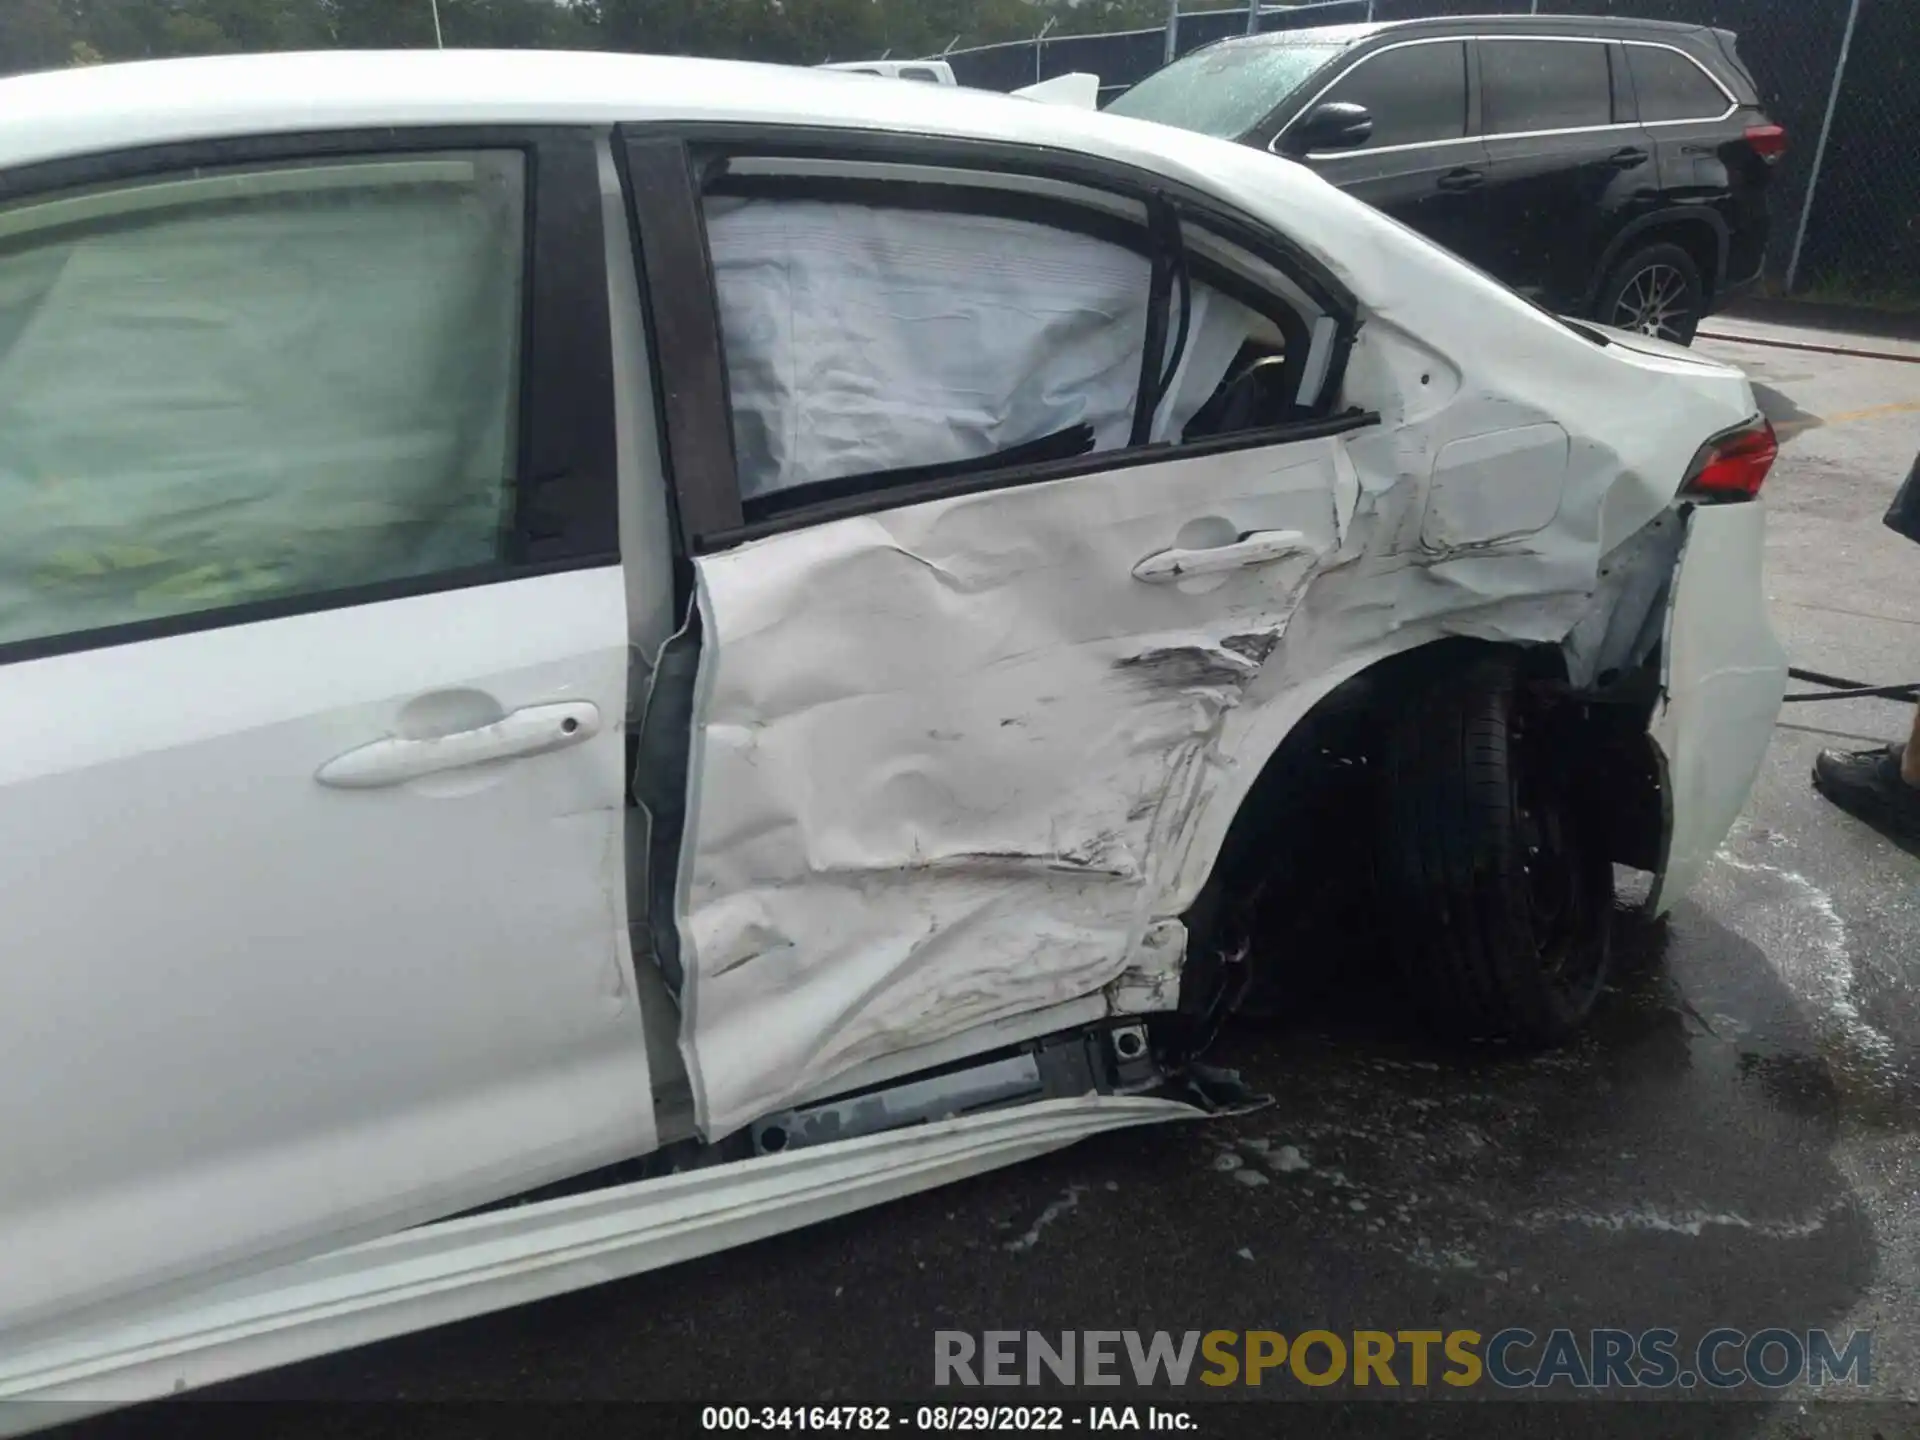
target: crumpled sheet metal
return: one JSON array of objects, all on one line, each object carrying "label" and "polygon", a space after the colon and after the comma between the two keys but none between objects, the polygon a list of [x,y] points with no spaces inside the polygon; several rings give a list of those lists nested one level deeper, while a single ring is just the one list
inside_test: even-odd
[{"label": "crumpled sheet metal", "polygon": [[[1366,303],[1373,287],[1396,302],[1369,310],[1345,378],[1343,403],[1380,412],[1382,424],[1336,439],[1168,462],[935,502],[794,531],[700,559],[705,727],[694,762],[694,847],[683,872],[680,919],[687,973],[683,1038],[703,1129],[724,1134],[866,1060],[1101,989],[1138,964],[1143,934],[1190,907],[1250,786],[1285,735],[1332,687],[1382,658],[1450,635],[1557,645],[1621,593],[1599,582],[1602,556],[1667,511],[1700,439],[1752,414],[1752,391],[1739,373],[1685,356],[1590,345],[1430,249],[1386,244],[1365,216],[1353,219],[1339,262]],[[1472,503],[1433,522],[1435,458],[1456,441],[1552,422],[1569,435],[1561,498],[1551,522],[1523,536],[1472,534],[1499,519]],[[1203,516],[1229,517],[1236,530],[1299,529],[1310,541],[1300,559],[1163,588],[1129,580],[1132,566]]]},{"label": "crumpled sheet metal", "polygon": [[[1334,546],[1333,439],[1294,448],[1283,465],[1258,450],[966,497],[802,530],[700,560],[706,647],[693,809],[698,840],[682,882],[687,1052],[704,1123],[716,1135],[860,1062],[1006,1016],[1096,991],[1139,961],[1157,890],[1157,869],[1213,780],[1220,723],[1278,639],[1316,557]],[[1131,581],[1135,562],[1172,542],[1188,507],[1229,511],[1252,528],[1300,529],[1309,553],[1257,569],[1158,586]]]}]

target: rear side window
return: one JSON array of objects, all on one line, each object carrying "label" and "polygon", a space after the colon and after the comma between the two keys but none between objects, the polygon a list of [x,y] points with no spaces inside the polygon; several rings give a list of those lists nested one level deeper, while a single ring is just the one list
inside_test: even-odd
[{"label": "rear side window", "polygon": [[1481,41],[1483,130],[1488,136],[1600,126],[1612,123],[1611,79],[1606,45],[1596,42],[1495,39]]},{"label": "rear side window", "polygon": [[1149,264],[1132,250],[1023,220],[791,199],[709,197],[706,220],[717,289],[743,499],[852,476],[969,462],[1040,447],[1048,458],[1122,447],[1129,433],[1148,304]]},{"label": "rear side window", "polygon": [[1720,88],[1694,61],[1671,49],[1630,44],[1626,52],[1642,122],[1653,122],[1719,118],[1727,112],[1730,102]]},{"label": "rear side window", "polygon": [[41,199],[0,210],[0,644],[485,566],[501,558],[514,489],[525,203],[521,156],[481,152],[200,171]]},{"label": "rear side window", "polygon": [[[1307,376],[1304,324],[1257,312],[1196,275],[1170,289],[1166,302],[1187,312],[1166,327],[1164,365],[1143,367],[1155,305],[1152,262],[1134,246],[1132,223],[1053,206],[1022,215],[931,208],[922,189],[900,187],[911,208],[875,203],[880,193],[757,187],[749,176],[738,193],[709,192],[706,211],[741,494],[749,520],[815,501],[1155,445],[1211,440],[1304,418],[1287,393]],[[1134,423],[1144,367],[1162,376],[1148,420]]]},{"label": "rear side window", "polygon": [[1374,128],[1366,150],[1463,138],[1467,128],[1466,43],[1450,41],[1407,45],[1383,52],[1361,62],[1321,97],[1321,103],[1342,102],[1361,104],[1373,114]]}]

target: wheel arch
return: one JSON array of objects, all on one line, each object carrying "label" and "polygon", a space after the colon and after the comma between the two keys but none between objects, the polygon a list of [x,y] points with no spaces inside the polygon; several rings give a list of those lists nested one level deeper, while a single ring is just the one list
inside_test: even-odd
[{"label": "wheel arch", "polygon": [[[1569,684],[1563,652],[1557,643],[1500,642],[1449,635],[1377,657],[1327,685],[1266,756],[1229,819],[1206,876],[1182,917],[1189,936],[1179,1009],[1195,1047],[1205,1044],[1241,989],[1234,900],[1258,877],[1284,824],[1312,813],[1311,771],[1331,756],[1368,763],[1396,706],[1415,698],[1443,673],[1465,669],[1492,655],[1510,656],[1521,683],[1548,700],[1557,741],[1579,765],[1581,812],[1602,834],[1615,863],[1647,871],[1658,869],[1667,826],[1664,764],[1647,728],[1657,698],[1661,659],[1658,648],[1632,673],[1583,691]],[[1336,864],[1341,852],[1315,849]],[[1303,884],[1321,883],[1309,875],[1299,876]]]},{"label": "wheel arch", "polygon": [[1691,206],[1665,210],[1630,222],[1608,245],[1588,281],[1582,309],[1591,313],[1616,266],[1635,249],[1661,243],[1675,243],[1688,252],[1700,269],[1705,301],[1710,306],[1718,295],[1727,270],[1730,234],[1724,217],[1709,207]]}]

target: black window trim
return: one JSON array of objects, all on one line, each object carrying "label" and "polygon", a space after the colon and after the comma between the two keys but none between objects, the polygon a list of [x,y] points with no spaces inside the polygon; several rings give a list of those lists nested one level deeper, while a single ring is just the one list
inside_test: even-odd
[{"label": "black window trim", "polygon": [[1616,124],[1639,125],[1639,111],[1638,100],[1625,49],[1618,41],[1610,41],[1608,48],[1610,75],[1610,90],[1613,108],[1613,119]]},{"label": "black window trim", "polygon": [[[846,516],[892,510],[953,494],[1003,488],[1223,450],[1248,449],[1316,436],[1330,423],[1342,431],[1359,423],[1347,416],[1308,419],[1272,430],[1244,432],[1191,444],[1131,447],[1058,461],[874,487],[767,514],[748,518],[734,462],[718,311],[695,176],[719,176],[727,156],[897,162],[1065,181],[1139,201],[1150,216],[1171,206],[1184,222],[1200,226],[1288,276],[1337,326],[1334,354],[1322,393],[1328,405],[1339,390],[1357,319],[1356,301],[1311,254],[1211,196],[1164,176],[1086,154],[1008,142],[831,127],[769,127],[764,124],[659,122],[619,126],[615,148],[630,155],[641,146],[678,146],[690,187],[674,199],[677,216],[656,208],[633,216],[643,296],[651,312],[671,303],[700,312],[689,331],[697,395],[680,399],[691,417],[688,426],[667,433],[668,467],[681,518],[678,536],[684,555],[706,554],[772,533],[803,528]],[[699,235],[697,263],[691,243],[682,244],[671,268],[659,268],[660,236],[689,234],[688,206]],[[656,368],[656,402],[670,399],[663,370]],[[791,177],[815,188],[833,177]],[[1275,300],[1263,293],[1256,308],[1270,312]],[[698,284],[686,278],[686,266],[698,263]],[[657,257],[651,282],[645,256]],[[755,185],[788,177],[754,176]]]},{"label": "black window trim", "polygon": [[[1406,46],[1454,41],[1469,44],[1472,88],[1469,101],[1470,133],[1463,138],[1373,148],[1309,153],[1306,159],[1328,160],[1360,155],[1373,156],[1498,141],[1724,122],[1742,108],[1729,89],[1704,62],[1681,47],[1667,42],[1598,34],[1550,35],[1516,32],[1462,33],[1411,37],[1363,51],[1304,102],[1265,144],[1270,153],[1281,154],[1284,137],[1327,93],[1361,65],[1376,56]],[[1486,135],[1482,133],[1479,87],[1479,45],[1487,40],[1523,40],[1541,43],[1593,43],[1669,50],[1684,57],[1702,71],[1728,100],[1728,108],[1717,116],[1663,121],[1616,120],[1611,124]]]},{"label": "black window trim", "polygon": [[1466,133],[1459,137],[1375,147],[1364,146],[1345,150],[1308,152],[1308,159],[1327,159],[1400,153],[1474,143],[1480,138],[1477,47],[1472,36],[1448,34],[1415,37],[1383,45],[1366,51],[1319,89],[1268,143],[1268,150],[1279,155],[1281,139],[1329,93],[1372,60],[1397,50],[1447,43],[1460,45],[1463,50],[1463,73],[1467,87],[1465,118]]},{"label": "black window trim", "polygon": [[1494,132],[1486,129],[1484,113],[1484,89],[1481,104],[1482,138],[1489,142],[1593,133],[1638,128],[1637,123],[1618,120],[1614,115],[1614,92],[1612,74],[1612,39],[1597,35],[1537,35],[1520,33],[1516,34],[1494,34],[1477,36],[1473,43],[1484,85],[1485,63],[1485,45],[1505,42],[1579,44],[1592,45],[1601,51],[1603,63],[1607,68],[1607,107],[1609,119],[1603,124],[1553,127],[1533,130]]},{"label": "black window trim", "polygon": [[1468,71],[1468,133],[1460,137],[1369,148],[1363,147],[1348,150],[1307,152],[1308,159],[1329,159],[1361,155],[1372,156],[1479,143],[1478,96],[1474,82],[1474,37],[1466,34],[1440,34],[1402,39],[1365,50],[1329,79],[1307,99],[1269,140],[1266,149],[1275,154],[1283,154],[1282,143],[1285,136],[1311,112],[1330,91],[1375,58],[1398,50],[1419,46],[1450,43],[1465,46]]},{"label": "black window trim", "polygon": [[693,553],[700,555],[716,553],[771,536],[872,513],[991,491],[1006,490],[1132,468],[1182,461],[1346,434],[1380,424],[1379,413],[1354,409],[1325,418],[1181,443],[1166,442],[980,473],[961,473],[903,486],[861,491],[751,519],[734,529],[698,537]]},{"label": "black window trim", "polygon": [[[1710,124],[1723,122],[1732,117],[1743,106],[1729,87],[1703,62],[1682,48],[1671,44],[1646,40],[1622,39],[1619,43],[1624,47],[1664,50],[1678,55],[1693,65],[1714,87],[1726,102],[1726,108],[1716,115],[1688,117],[1666,120],[1639,122],[1649,127]],[[1639,105],[1637,81],[1632,78],[1631,57],[1626,57],[1629,86],[1635,95],[1636,111]]]},{"label": "black window trim", "polygon": [[513,510],[500,560],[489,564],[324,591],[263,599],[0,644],[0,665],[619,563],[617,489],[610,322],[597,150],[602,131],[576,126],[435,126],[243,135],[174,142],[42,162],[0,172],[0,206],[60,192],[212,168],[252,167],[315,159],[378,158],[426,152],[516,151],[524,157],[526,214],[516,464],[512,484]]},{"label": "black window trim", "polygon": [[727,377],[699,180],[686,145],[673,135],[644,130],[616,135],[614,151],[625,197],[648,346],[669,510],[683,553],[690,553],[690,537],[742,524]]},{"label": "black window trim", "polygon": [[1305,250],[1203,191],[1196,190],[1171,177],[1081,152],[1021,143],[927,134],[821,126],[770,127],[759,123],[714,122],[703,124],[659,122],[620,126],[621,135],[630,139],[652,134],[671,134],[695,152],[776,158],[905,163],[925,167],[1021,174],[1105,191],[1149,205],[1160,199],[1175,205],[1188,220],[1209,229],[1287,274],[1324,312],[1350,315],[1356,303],[1331,271]]}]

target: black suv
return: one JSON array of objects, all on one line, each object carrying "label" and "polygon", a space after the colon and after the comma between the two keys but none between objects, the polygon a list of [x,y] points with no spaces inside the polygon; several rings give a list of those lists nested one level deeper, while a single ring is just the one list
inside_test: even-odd
[{"label": "black suv", "polygon": [[1686,344],[1703,316],[1760,274],[1768,236],[1767,186],[1787,137],[1762,111],[1754,82],[1725,30],[1650,21],[1564,17],[1485,17],[1307,29],[1230,39],[1194,51],[1115,98],[1107,110],[1259,146],[1298,160],[1545,306]]}]

